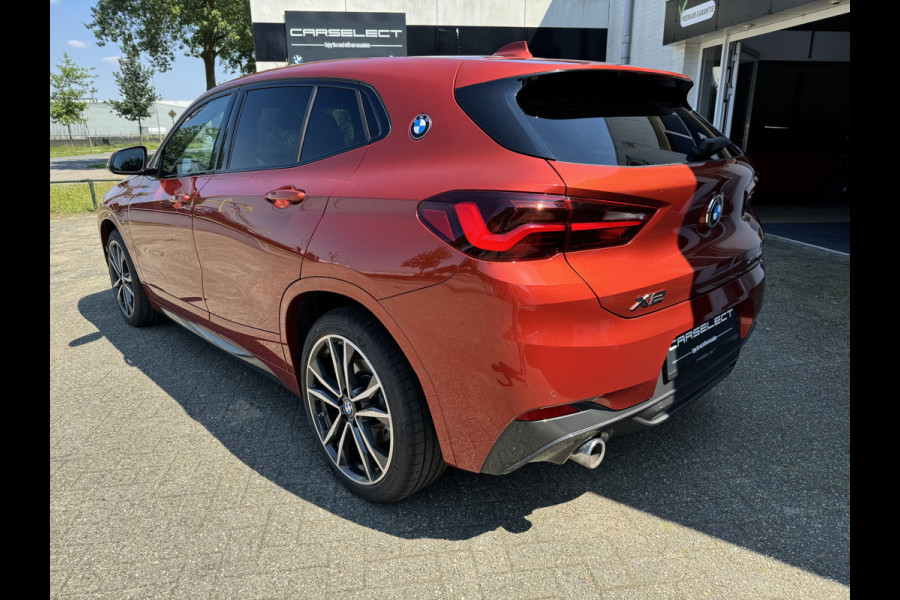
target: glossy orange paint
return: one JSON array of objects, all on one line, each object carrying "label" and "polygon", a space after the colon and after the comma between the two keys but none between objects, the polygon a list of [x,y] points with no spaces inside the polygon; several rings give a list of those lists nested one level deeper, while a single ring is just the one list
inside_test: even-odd
[{"label": "glossy orange paint", "polygon": [[[325,210],[328,199],[339,185],[353,173],[366,152],[366,148],[359,148],[307,165],[276,169],[222,173],[213,177],[194,206],[194,238],[203,268],[202,279],[210,314],[221,319],[271,333],[280,333],[279,309],[284,291],[299,278],[307,246]],[[279,208],[265,196],[270,192],[289,187],[304,191],[304,200]]]},{"label": "glossy orange paint", "polygon": [[[673,165],[646,167],[608,167],[554,162],[554,167],[567,183],[567,194],[571,196],[615,200],[655,208],[656,212],[640,232],[640,242],[617,247],[567,253],[569,263],[591,286],[603,307],[620,316],[632,317],[668,307],[706,292],[750,269],[760,257],[763,236],[758,221],[742,212],[745,191],[753,182],[754,171],[746,162],[735,159],[690,165]],[[725,201],[724,216],[718,227],[710,232],[701,224],[710,198],[721,192]],[[662,302],[636,312],[631,310],[636,297],[659,290],[666,292]],[[634,169],[650,169],[651,176],[642,177]]]},{"label": "glossy orange paint", "polygon": [[523,263],[491,263],[469,259],[447,283],[386,300],[381,303],[397,321],[427,367],[445,416],[458,467],[478,472],[495,439],[513,419],[532,409],[589,399],[617,410],[649,399],[672,340],[679,334],[733,306],[745,303],[753,316],[761,310],[763,270],[760,265],[713,292],[637,318],[623,319],[603,309],[589,287],[568,265],[563,254],[550,259]]},{"label": "glossy orange paint", "polygon": [[139,269],[140,276],[145,285],[154,294],[167,300],[194,318],[209,318],[202,286],[202,275],[192,229],[193,204],[202,188],[209,180],[209,176],[186,176],[163,180],[143,176],[137,184],[127,208],[130,237],[132,245],[129,250]]}]

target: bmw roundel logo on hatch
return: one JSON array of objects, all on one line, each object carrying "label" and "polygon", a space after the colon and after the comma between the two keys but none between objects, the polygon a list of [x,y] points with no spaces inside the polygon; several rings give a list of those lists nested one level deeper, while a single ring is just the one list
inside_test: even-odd
[{"label": "bmw roundel logo on hatch", "polygon": [[431,125],[431,118],[426,114],[419,114],[412,122],[410,129],[410,135],[414,140],[418,140],[424,137],[430,129]]},{"label": "bmw roundel logo on hatch", "polygon": [[724,198],[722,194],[716,194],[708,204],[706,212],[706,224],[709,229],[714,228],[719,222],[722,216],[724,207]]}]

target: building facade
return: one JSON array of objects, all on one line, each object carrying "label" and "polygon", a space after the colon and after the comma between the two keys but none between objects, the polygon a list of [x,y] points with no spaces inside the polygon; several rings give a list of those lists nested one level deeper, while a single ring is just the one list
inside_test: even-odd
[{"label": "building facade", "polygon": [[696,82],[688,98],[693,108],[738,144],[753,160],[760,174],[759,195],[770,201],[849,202],[850,77],[851,6],[847,0],[668,0],[619,0],[610,4],[607,62],[633,64],[684,73]]},{"label": "building facade", "polygon": [[[405,27],[405,44],[394,55],[488,55],[511,41],[528,40],[535,56],[605,61],[607,44],[606,35],[610,0],[303,0],[251,0],[251,15],[256,48],[257,68],[261,70],[283,65],[298,56],[304,60],[316,43],[352,43],[366,40],[365,31],[379,31],[378,20],[372,15],[385,14],[402,15]],[[317,30],[333,30],[353,33],[349,36],[316,34]],[[343,18],[325,22],[322,15],[316,13],[343,13]],[[371,46],[359,49],[358,56],[375,55]],[[332,59],[348,56],[334,51]],[[313,31],[302,36],[304,29]]]},{"label": "building facade", "polygon": [[[106,102],[98,102],[88,99],[88,104],[83,116],[86,121],[71,126],[71,130],[64,125],[50,121],[50,136],[51,144],[55,141],[68,141],[70,136],[85,143],[89,136],[94,144],[109,143],[102,140],[138,139],[138,122],[125,119],[116,115],[111,106]],[[150,117],[141,121],[141,134],[153,138],[163,138],[185,110],[192,103],[188,101],[157,101],[150,108]]]}]

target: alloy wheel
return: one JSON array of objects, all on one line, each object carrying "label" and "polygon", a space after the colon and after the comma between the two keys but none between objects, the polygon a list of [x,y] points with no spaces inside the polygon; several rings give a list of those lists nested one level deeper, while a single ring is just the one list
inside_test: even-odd
[{"label": "alloy wheel", "polygon": [[380,481],[388,471],[393,454],[392,425],[390,411],[381,381],[372,364],[359,347],[345,337],[338,335],[326,335],[317,340],[309,355],[306,366],[307,371],[305,390],[307,406],[320,442],[333,463],[343,475],[357,484],[371,485]]},{"label": "alloy wheel", "polygon": [[112,286],[118,306],[127,318],[131,318],[134,313],[135,305],[132,275],[122,247],[117,241],[113,240],[108,247],[108,264]]}]

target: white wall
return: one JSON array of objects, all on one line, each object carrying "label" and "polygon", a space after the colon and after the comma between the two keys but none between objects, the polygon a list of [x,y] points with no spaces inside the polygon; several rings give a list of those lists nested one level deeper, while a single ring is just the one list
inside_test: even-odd
[{"label": "white wall", "polygon": [[[109,104],[105,102],[89,102],[83,116],[88,123],[73,125],[71,130],[74,137],[83,137],[87,135],[116,137],[121,136],[138,136],[138,121],[129,121],[116,115]],[[163,135],[172,127],[174,123],[191,103],[190,101],[160,101],[154,103],[150,109],[151,116],[141,122],[145,135],[149,128],[160,129]],[[50,138],[68,138],[68,130],[66,126],[50,121]],[[175,111],[174,119],[167,114],[171,111]]]},{"label": "white wall", "polygon": [[[698,76],[697,67],[699,52],[699,43],[685,43],[667,46],[663,45],[663,36],[666,2],[662,0],[612,0],[609,10],[609,25],[607,43],[607,63],[622,64],[622,41],[624,30],[624,17],[626,2],[633,1],[630,58],[628,64],[637,66],[669,71],[686,75],[695,81],[696,86]],[[696,100],[696,89],[692,89],[688,97],[689,102],[693,105]]]}]

